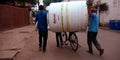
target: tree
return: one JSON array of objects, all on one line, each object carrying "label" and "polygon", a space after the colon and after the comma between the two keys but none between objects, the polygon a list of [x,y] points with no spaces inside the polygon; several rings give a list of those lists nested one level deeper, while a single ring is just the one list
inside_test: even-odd
[{"label": "tree", "polygon": [[60,2],[64,0],[43,0],[44,5],[47,6],[51,3],[54,2]]},{"label": "tree", "polygon": [[13,0],[0,0],[0,4],[5,4],[7,2],[13,2]]},{"label": "tree", "polygon": [[47,6],[51,3],[52,0],[43,0],[44,5]]},{"label": "tree", "polygon": [[32,5],[34,5],[39,1],[37,0],[13,0],[17,2],[18,2],[23,6],[25,6],[26,3],[28,3]]},{"label": "tree", "polygon": [[30,3],[32,5],[37,3],[39,1],[37,0],[0,0],[0,4],[13,3],[14,6],[16,1],[17,2],[21,4],[23,6],[25,6],[25,3]]}]

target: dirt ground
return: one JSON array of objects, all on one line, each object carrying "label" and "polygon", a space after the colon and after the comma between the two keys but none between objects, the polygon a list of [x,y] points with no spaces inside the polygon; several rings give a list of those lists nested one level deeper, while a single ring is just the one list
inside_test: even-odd
[{"label": "dirt ground", "polygon": [[[88,49],[87,45],[87,41],[85,40],[87,40],[86,35],[87,37],[87,32],[78,32],[76,33],[79,41],[79,45],[81,45],[81,47],[79,47],[79,49],[75,52],[71,49],[70,45],[66,46],[63,46],[63,48],[60,48],[56,47],[56,43],[55,34],[54,32],[49,31],[48,35],[48,39],[47,50],[45,53],[41,51],[39,51],[38,46],[38,35],[36,31],[34,30],[34,26],[33,25],[27,26],[24,27],[11,30],[0,33],[0,44],[3,44],[1,45],[0,46],[0,50],[4,50],[9,49],[7,50],[11,49],[16,50],[19,52],[15,55],[14,60],[120,60],[120,49],[119,45],[120,41],[120,33],[115,32],[107,30],[101,29],[99,29],[98,38],[97,36],[99,43],[100,41],[101,46],[105,49],[105,52],[103,56],[99,56],[99,53],[95,47],[93,46],[94,51],[94,55],[89,54],[86,52]],[[4,41],[5,39],[6,41],[6,42]]]}]

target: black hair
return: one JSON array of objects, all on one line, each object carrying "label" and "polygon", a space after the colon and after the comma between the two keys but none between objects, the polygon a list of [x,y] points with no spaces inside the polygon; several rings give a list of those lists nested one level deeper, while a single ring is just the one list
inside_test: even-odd
[{"label": "black hair", "polygon": [[44,10],[44,6],[42,5],[40,5],[39,8],[39,10]]}]

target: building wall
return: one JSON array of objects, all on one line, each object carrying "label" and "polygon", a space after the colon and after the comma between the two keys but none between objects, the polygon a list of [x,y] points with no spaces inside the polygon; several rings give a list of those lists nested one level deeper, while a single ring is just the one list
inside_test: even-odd
[{"label": "building wall", "polygon": [[[107,3],[108,7],[109,5],[109,10],[106,12],[104,12],[100,13],[100,23],[104,25],[108,24],[109,22],[109,20],[120,20],[120,11],[119,13],[120,9],[120,0],[101,0],[101,3]],[[94,4],[97,4],[95,3],[99,0],[94,0]]]},{"label": "building wall", "polygon": [[[101,3],[107,3],[108,7],[109,5],[109,10],[106,12],[104,12],[100,13],[100,23],[104,25],[106,25],[107,24],[108,26],[109,20],[120,20],[120,11],[119,13],[120,9],[120,0],[94,0],[94,1],[93,5],[97,4],[97,1],[101,1]],[[66,1],[82,1],[80,0],[63,0]]]},{"label": "building wall", "polygon": [[84,0],[62,0],[65,1],[86,1]]}]

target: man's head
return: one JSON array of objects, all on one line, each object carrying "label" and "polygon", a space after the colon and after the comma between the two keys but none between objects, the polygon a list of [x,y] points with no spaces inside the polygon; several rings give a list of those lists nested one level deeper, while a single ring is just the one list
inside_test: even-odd
[{"label": "man's head", "polygon": [[96,7],[92,7],[90,8],[91,12],[96,12],[97,11]]},{"label": "man's head", "polygon": [[44,6],[42,5],[40,5],[39,8],[39,10],[44,10]]}]

